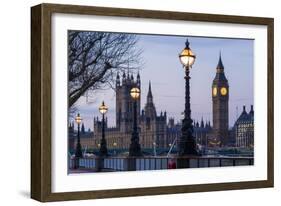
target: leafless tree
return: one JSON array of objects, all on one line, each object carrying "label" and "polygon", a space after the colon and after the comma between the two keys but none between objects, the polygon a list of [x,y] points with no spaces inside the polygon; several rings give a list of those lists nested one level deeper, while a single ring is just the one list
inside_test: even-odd
[{"label": "leafless tree", "polygon": [[113,80],[115,79],[117,71],[121,71],[128,69],[128,65],[131,70],[139,69],[141,61],[140,58],[141,50],[136,45],[138,40],[137,36],[132,34],[117,33],[99,32],[69,31],[68,34],[68,75],[69,83],[68,87],[69,91],[69,107],[73,106],[76,101],[87,92],[104,88],[107,86],[112,86]]}]

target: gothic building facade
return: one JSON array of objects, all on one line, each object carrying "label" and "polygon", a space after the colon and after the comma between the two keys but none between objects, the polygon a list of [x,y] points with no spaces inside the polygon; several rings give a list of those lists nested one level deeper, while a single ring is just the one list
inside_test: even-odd
[{"label": "gothic building facade", "polygon": [[248,114],[245,106],[243,106],[243,110],[241,114],[235,123],[234,127],[235,135],[236,147],[240,147],[249,148],[253,147],[254,143],[254,114],[253,105],[251,105],[251,109]]},{"label": "gothic building facade", "polygon": [[194,136],[197,144],[200,145],[204,146],[208,146],[209,138],[212,131],[212,128],[210,124],[210,121],[206,122],[203,121],[203,117],[199,125],[199,122],[196,122],[194,125],[193,132],[194,130]]},{"label": "gothic building facade", "polygon": [[[134,102],[130,95],[130,90],[134,87],[138,87],[141,91],[141,84],[140,75],[138,74],[135,81],[133,75],[122,73],[122,81],[118,73],[116,80],[116,127],[109,128],[107,125],[107,121],[105,122],[106,132],[107,147],[112,148],[116,147],[122,149],[128,149],[131,142],[131,138],[133,127],[133,106]],[[166,128],[167,116],[166,112],[161,112],[158,115],[153,100],[152,90],[151,88],[151,84],[149,81],[149,86],[145,107],[141,111],[140,101],[141,103],[141,95],[137,102],[137,115],[139,135],[139,142],[142,148],[151,148],[156,145],[161,148],[166,147],[166,140],[167,132]],[[99,147],[99,143],[101,138],[101,127],[102,123],[98,118],[94,118],[94,137],[95,147]]]}]

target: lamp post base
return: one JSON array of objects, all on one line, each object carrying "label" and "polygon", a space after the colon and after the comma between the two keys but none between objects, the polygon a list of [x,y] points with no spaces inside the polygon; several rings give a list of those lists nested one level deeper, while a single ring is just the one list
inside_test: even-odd
[{"label": "lamp post base", "polygon": [[193,137],[190,137],[185,140],[186,141],[181,141],[180,143],[179,156],[192,155],[197,156],[198,154],[197,150],[196,149],[196,143]]},{"label": "lamp post base", "polygon": [[140,145],[137,140],[138,140],[138,135],[137,138],[135,137],[132,138],[132,141],[129,148],[129,156],[131,157],[135,157],[142,156],[141,148]]},{"label": "lamp post base", "polygon": [[107,149],[106,144],[101,144],[101,146],[99,152],[99,156],[105,157],[103,156],[108,156],[108,152]]},{"label": "lamp post base", "polygon": [[131,157],[135,157],[142,156],[142,151],[141,153],[140,145],[138,144],[131,144],[129,150],[129,156]]},{"label": "lamp post base", "polygon": [[180,142],[181,146],[180,147],[179,154],[178,152],[179,158],[177,160],[177,168],[190,168],[190,159],[186,157],[198,156],[199,155],[196,149],[196,143],[193,137],[190,137],[185,141]]}]

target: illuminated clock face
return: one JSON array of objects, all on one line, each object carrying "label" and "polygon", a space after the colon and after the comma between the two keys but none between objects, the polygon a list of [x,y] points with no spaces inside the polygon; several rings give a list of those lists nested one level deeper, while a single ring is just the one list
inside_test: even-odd
[{"label": "illuminated clock face", "polygon": [[227,93],[227,88],[223,87],[222,87],[220,91],[221,93],[221,95],[225,96]]},{"label": "illuminated clock face", "polygon": [[214,87],[213,90],[213,96],[216,96],[217,94],[217,87]]}]

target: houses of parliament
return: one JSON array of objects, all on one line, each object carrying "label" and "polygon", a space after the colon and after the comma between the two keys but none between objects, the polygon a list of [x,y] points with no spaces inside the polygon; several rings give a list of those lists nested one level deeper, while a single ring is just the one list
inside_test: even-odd
[{"label": "houses of parliament", "polygon": [[[242,114],[244,122],[238,119],[233,127],[229,129],[229,84],[224,71],[224,66],[220,55],[216,70],[215,77],[211,86],[212,106],[213,120],[212,127],[210,121],[203,121],[203,117],[200,122],[196,121],[193,122],[193,134],[198,145],[204,145],[210,147],[239,146],[236,142],[248,142],[253,144],[253,132],[245,134],[236,128],[242,128],[248,131],[253,131],[253,106],[248,121],[245,115],[245,107]],[[181,137],[181,122],[176,123],[172,117],[167,118],[169,114],[165,111],[157,112],[157,104],[153,100],[153,85],[150,81],[148,91],[146,95],[146,102],[144,108],[141,108],[141,96],[137,101],[137,114],[139,137],[139,142],[142,148],[169,148],[175,140],[175,146]],[[131,75],[123,73],[121,78],[117,73],[116,82],[116,127],[108,127],[106,118],[105,123],[105,135],[108,149],[128,149],[131,141],[133,126],[133,100],[130,95],[131,88],[138,87],[141,91],[141,79],[139,74],[135,77]],[[102,130],[102,122],[98,117],[94,117],[93,126],[93,131],[89,132],[81,130],[81,144],[83,148],[87,148],[98,149],[100,145],[101,134]],[[73,123],[69,127],[69,148],[75,148],[76,142],[76,136]],[[246,138],[251,140],[244,141]],[[250,146],[245,144],[245,147]]]}]

